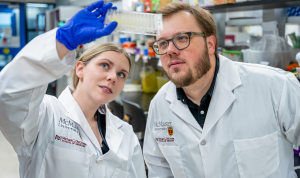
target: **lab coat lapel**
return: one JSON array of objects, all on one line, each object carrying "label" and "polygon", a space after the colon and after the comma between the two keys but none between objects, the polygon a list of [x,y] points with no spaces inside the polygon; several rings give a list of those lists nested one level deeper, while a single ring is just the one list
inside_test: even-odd
[{"label": "lab coat lapel", "polygon": [[167,94],[165,99],[171,102],[171,104],[169,108],[178,116],[183,120],[189,124],[193,127],[201,132],[202,132],[202,129],[196,120],[191,113],[187,105],[183,104],[180,100],[177,99],[176,86],[171,82],[170,82],[168,90],[169,91]]},{"label": "lab coat lapel", "polygon": [[[118,118],[112,114],[106,106],[106,140],[110,150],[109,152],[102,157],[105,158],[112,156],[117,153],[122,141],[124,134],[124,132],[120,129],[119,129],[123,124],[123,122]],[[110,153],[111,151],[115,154]]]},{"label": "lab coat lapel", "polygon": [[235,99],[234,93],[233,92],[235,88],[242,84],[240,78],[239,74],[234,63],[230,60],[220,55],[219,62],[220,60],[220,66],[215,86],[209,107],[204,126],[202,136],[202,138],[204,138],[212,128],[219,120],[233,102]]},{"label": "lab coat lapel", "polygon": [[76,122],[82,129],[94,145],[97,149],[101,150],[101,148],[97,139],[91,128],[82,111],[75,99],[73,97],[71,93],[71,90],[68,86],[61,94],[58,99],[64,106],[68,112],[67,116],[72,120]]}]

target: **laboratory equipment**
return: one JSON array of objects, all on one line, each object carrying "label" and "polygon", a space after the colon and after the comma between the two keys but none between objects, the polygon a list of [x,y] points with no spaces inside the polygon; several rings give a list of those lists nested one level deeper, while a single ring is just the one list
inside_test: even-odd
[{"label": "laboratory equipment", "polygon": [[166,77],[164,76],[156,76],[157,82],[157,86],[158,90],[166,83],[170,80]]},{"label": "laboratory equipment", "polygon": [[257,51],[249,49],[245,50],[242,50],[243,56],[243,61],[247,63],[253,63],[262,64],[274,67],[280,68],[285,70],[286,68],[286,66],[288,66],[290,62],[290,51]]},{"label": "laboratory equipment", "polygon": [[232,61],[243,62],[243,55],[241,51],[233,51],[223,50],[223,56],[224,56],[232,60]]},{"label": "laboratory equipment", "polygon": [[298,52],[295,57],[295,58],[299,65],[300,67],[300,52]]},{"label": "laboratory equipment", "polygon": [[143,92],[148,93],[154,93],[158,91],[157,88],[156,73],[153,67],[151,66],[145,66],[141,69],[143,70],[140,72],[142,88]]},{"label": "laboratory equipment", "polygon": [[296,78],[299,79],[300,79],[300,67],[297,67],[296,70],[297,74],[296,72]]},{"label": "laboratory equipment", "polygon": [[116,31],[127,33],[131,33],[155,36],[159,34],[159,31],[163,29],[162,22],[162,14],[155,14],[138,12],[128,11],[109,9],[106,14],[105,20],[104,23],[105,26],[109,24],[110,22],[115,21],[119,24],[118,25],[116,29]]}]

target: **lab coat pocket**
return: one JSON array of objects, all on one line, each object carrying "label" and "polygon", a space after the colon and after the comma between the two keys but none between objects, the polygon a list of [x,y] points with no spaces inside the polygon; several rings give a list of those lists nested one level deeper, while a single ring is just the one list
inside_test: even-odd
[{"label": "lab coat pocket", "polygon": [[172,172],[175,178],[184,178],[186,177],[185,172],[183,166],[182,159],[180,151],[179,146],[163,146],[159,145],[161,151],[164,156],[169,164]]},{"label": "lab coat pocket", "polygon": [[235,150],[238,167],[240,174],[241,178],[264,178],[270,175],[275,172],[278,168],[280,162],[279,157],[278,134],[277,130],[275,133],[258,138],[241,140],[233,140]]},{"label": "lab coat pocket", "polygon": [[129,175],[129,173],[117,168],[116,169],[112,177],[113,178],[127,178]]},{"label": "lab coat pocket", "polygon": [[49,144],[46,150],[42,164],[41,169],[39,176],[39,178],[65,178],[70,177],[75,178],[81,178],[88,177],[89,165],[91,156],[87,154],[77,151],[59,147]]}]

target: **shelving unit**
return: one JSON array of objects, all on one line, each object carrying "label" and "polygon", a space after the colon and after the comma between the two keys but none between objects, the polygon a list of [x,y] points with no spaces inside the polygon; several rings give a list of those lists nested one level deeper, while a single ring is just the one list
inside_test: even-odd
[{"label": "shelving unit", "polygon": [[[286,23],[300,23],[300,17],[286,17],[286,7],[296,7],[300,6],[300,0],[262,0],[260,1],[250,1],[232,4],[216,5],[217,6],[203,7],[208,10],[212,13],[212,14],[217,25],[217,29],[219,41],[219,46],[224,48],[225,30],[225,26],[236,26],[255,25],[259,25],[264,22],[273,21],[277,21],[278,23],[279,35],[284,37],[285,33],[285,27]],[[238,19],[226,21],[226,15],[223,13],[229,12],[240,11],[255,10],[259,10],[263,10],[263,18],[259,19]]]},{"label": "shelving unit", "polygon": [[232,20],[226,21],[226,26],[238,26],[253,25],[261,25],[263,21],[263,19],[236,19]]},{"label": "shelving unit", "polygon": [[[263,23],[263,19],[261,18],[255,18],[257,19],[252,18],[254,19],[235,19],[226,21],[226,26],[237,26],[254,25],[261,25]],[[299,24],[300,22],[300,16],[297,16],[293,17],[287,17],[286,22],[287,23],[292,23]]]},{"label": "shelving unit", "polygon": [[300,16],[297,16],[293,17],[288,17],[287,19],[287,23],[298,23],[299,25],[300,21]]},{"label": "shelving unit", "polygon": [[210,13],[220,13],[238,11],[242,11],[253,10],[264,9],[264,10],[268,9],[283,8],[292,7],[296,7],[300,6],[300,1],[294,0],[263,0],[261,1],[251,1],[239,3],[231,4],[227,4],[214,6],[206,7],[204,7],[212,12]]}]

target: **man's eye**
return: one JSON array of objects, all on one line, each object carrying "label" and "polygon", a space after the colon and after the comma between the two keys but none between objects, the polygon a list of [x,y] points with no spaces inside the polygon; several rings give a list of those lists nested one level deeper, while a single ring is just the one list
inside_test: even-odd
[{"label": "man's eye", "polygon": [[163,42],[162,42],[159,44],[160,48],[163,48],[167,46],[167,42],[165,41]]},{"label": "man's eye", "polygon": [[122,78],[125,78],[125,75],[122,73],[117,74]]},{"label": "man's eye", "polygon": [[102,67],[106,69],[108,68],[108,65],[106,64],[101,64]]},{"label": "man's eye", "polygon": [[179,41],[185,41],[189,38],[186,36],[180,36],[176,39]]}]

